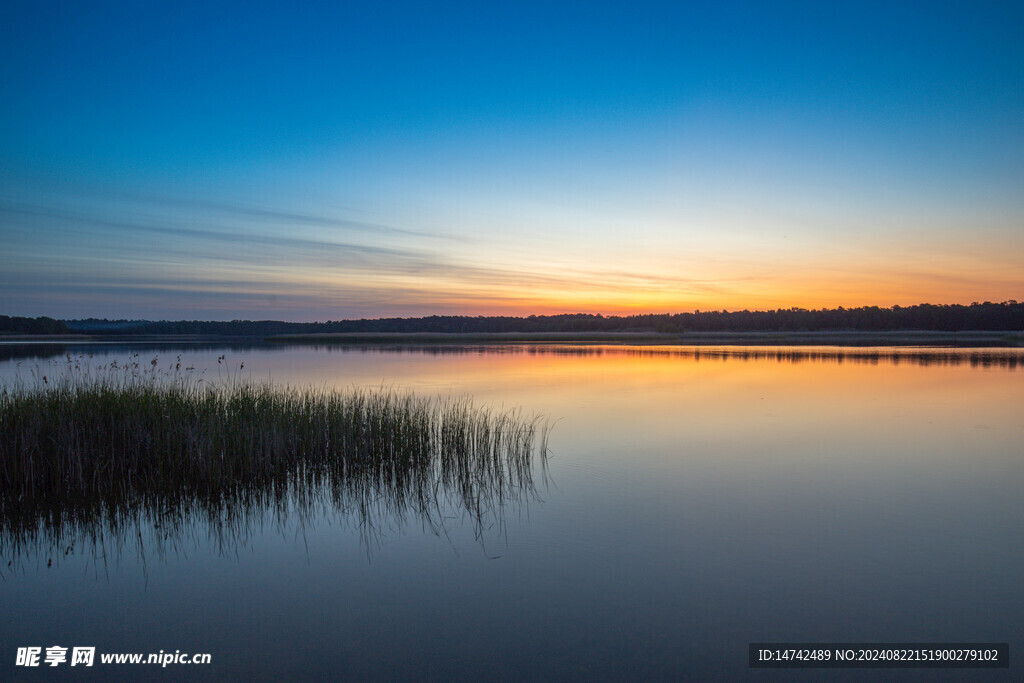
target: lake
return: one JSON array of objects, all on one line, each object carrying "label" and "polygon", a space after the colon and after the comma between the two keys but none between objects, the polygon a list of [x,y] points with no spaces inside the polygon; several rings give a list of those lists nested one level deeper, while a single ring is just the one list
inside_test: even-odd
[{"label": "lake", "polygon": [[[326,504],[296,511],[255,507],[228,522],[189,517],[172,533],[142,521],[127,534],[69,529],[57,542],[42,536],[20,547],[4,538],[0,588],[0,678],[32,672],[13,666],[18,646],[95,646],[98,652],[210,652],[211,665],[171,666],[174,676],[206,678],[485,679],[680,679],[893,677],[892,670],[763,672],[747,668],[750,642],[1008,642],[1012,656],[1022,651],[1024,539],[1024,353],[1011,349],[539,346],[420,347],[0,345],[0,379],[52,372],[67,354],[96,365],[138,357],[164,367],[179,362],[208,381],[264,380],[297,386],[390,388],[427,395],[472,396],[475,405],[539,416],[550,425],[547,459],[536,460],[535,486],[479,520],[445,499],[431,521],[385,505],[364,518]],[[87,672],[128,679],[162,674],[153,667],[107,665]],[[900,671],[901,678],[959,680],[976,671]],[[1013,669],[988,673],[1005,680]]]}]

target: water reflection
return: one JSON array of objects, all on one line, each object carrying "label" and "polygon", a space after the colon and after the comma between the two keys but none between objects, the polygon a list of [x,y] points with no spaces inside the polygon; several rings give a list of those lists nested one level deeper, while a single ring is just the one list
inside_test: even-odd
[{"label": "water reflection", "polygon": [[881,363],[948,366],[997,367],[1015,369],[1024,364],[1024,348],[985,348],[822,346],[639,346],[596,344],[548,344],[526,343],[490,344],[346,344],[235,342],[127,342],[104,342],[0,343],[0,361],[42,360],[69,355],[108,355],[138,351],[160,355],[185,351],[194,352],[211,351],[241,353],[253,351],[282,353],[299,349],[325,354],[362,354],[369,352],[385,355],[441,357],[492,355],[497,356],[548,356],[662,358],[705,360],[775,361],[782,363],[816,362],[823,363]]},{"label": "water reflection", "polygon": [[427,345],[370,345],[350,346],[306,344],[301,346],[318,352],[357,353],[368,351],[401,355],[447,356],[486,355],[525,356],[559,356],[625,358],[674,358],[699,361],[704,360],[774,361],[782,363],[818,362],[825,363],[880,363],[951,366],[964,365],[987,367],[991,366],[1015,369],[1024,363],[1024,349],[960,349],[885,347],[869,348],[857,347],[668,347],[588,345],[544,345],[532,344],[435,346]]},{"label": "water reflection", "polygon": [[[1024,596],[1020,590],[1024,423],[1020,410],[1024,388],[1015,370],[1022,350],[800,347],[583,347],[510,345],[457,348],[257,347],[227,359],[260,380],[333,388],[395,386],[425,395],[468,394],[483,404],[525,406],[559,422],[551,434],[553,488],[542,486],[543,462],[534,458],[532,479],[545,501],[532,506],[531,486],[512,485],[484,506],[491,514],[479,524],[457,486],[406,486],[403,496],[389,495],[390,478],[340,487],[340,503],[326,481],[281,491],[272,481],[230,500],[154,497],[122,512],[113,533],[94,506],[74,516],[55,501],[51,511],[23,515],[23,528],[6,521],[0,639],[13,644],[96,643],[112,651],[167,649],[214,652],[221,678],[336,678],[339,670],[353,680],[601,679],[747,679],[746,649],[752,641],[1010,642],[1017,649]],[[225,346],[195,354],[179,346],[185,362],[214,375]],[[99,582],[79,559],[91,551],[101,564],[121,551],[128,557]],[[134,554],[185,553],[140,568]],[[10,570],[12,534],[23,544]],[[215,556],[243,549],[243,561]],[[942,672],[928,670],[919,680],[943,679]],[[484,535],[484,552],[478,552],[472,534]],[[438,504],[420,508],[420,492]],[[374,550],[367,563],[360,542]]]},{"label": "water reflection", "polygon": [[532,503],[541,501],[537,483],[545,481],[544,466],[539,463],[504,473],[491,472],[459,482],[421,475],[412,483],[398,479],[383,483],[366,478],[334,476],[319,480],[236,489],[203,498],[166,492],[142,496],[130,502],[90,498],[38,501],[28,504],[5,495],[0,503],[0,573],[29,571],[43,564],[49,566],[70,555],[82,556],[101,570],[132,556],[144,569],[148,559],[160,561],[206,548],[221,555],[234,555],[248,547],[251,541],[270,530],[286,538],[299,538],[323,523],[356,532],[367,557],[390,535],[412,528],[444,538],[452,526],[469,524],[478,543],[504,534],[506,515],[515,515]]},{"label": "water reflection", "polygon": [[88,341],[74,342],[61,340],[50,342],[45,341],[25,342],[0,342],[0,362],[5,361],[45,360],[69,355],[77,357],[84,354],[91,356],[101,356],[142,352],[160,355],[171,355],[185,351],[196,352],[209,351],[241,353],[258,349],[265,351],[275,350],[273,345],[249,341],[241,342],[219,341],[118,341]]}]

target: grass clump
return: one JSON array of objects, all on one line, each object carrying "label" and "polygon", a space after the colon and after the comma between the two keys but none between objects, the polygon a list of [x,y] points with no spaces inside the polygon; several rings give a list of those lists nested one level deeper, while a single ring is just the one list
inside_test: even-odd
[{"label": "grass clump", "polygon": [[328,498],[335,508],[355,513],[365,523],[372,509],[400,517],[410,512],[429,522],[437,519],[442,507],[453,504],[480,524],[508,501],[533,491],[533,455],[545,456],[545,432],[537,420],[475,407],[468,398],[428,398],[386,389],[337,391],[226,380],[212,383],[181,370],[180,363],[164,372],[136,361],[85,370],[71,357],[55,377],[34,370],[31,382],[16,381],[0,391],[0,534],[15,545],[44,532],[56,541],[65,527],[116,527],[140,516],[162,525],[201,512],[215,521],[257,508]]}]

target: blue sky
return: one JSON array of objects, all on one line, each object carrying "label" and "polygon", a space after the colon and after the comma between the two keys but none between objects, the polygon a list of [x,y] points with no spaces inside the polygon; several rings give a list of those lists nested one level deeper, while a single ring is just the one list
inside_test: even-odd
[{"label": "blue sky", "polygon": [[0,314],[86,317],[330,319],[400,315],[644,311],[949,303],[1024,297],[1024,40],[1024,6],[1016,3],[364,3],[357,6],[334,3],[38,3],[9,7],[0,30],[0,229],[4,244]]}]

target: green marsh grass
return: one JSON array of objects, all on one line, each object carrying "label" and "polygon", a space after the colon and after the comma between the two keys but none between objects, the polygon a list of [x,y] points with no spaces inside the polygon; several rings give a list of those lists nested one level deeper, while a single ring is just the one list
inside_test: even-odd
[{"label": "green marsh grass", "polygon": [[186,528],[200,518],[212,531],[245,528],[245,520],[265,510],[311,512],[317,505],[335,509],[370,533],[381,523],[403,523],[410,515],[435,532],[443,529],[445,515],[455,510],[469,519],[478,535],[489,525],[500,524],[503,509],[536,495],[534,464],[545,462],[547,428],[536,418],[475,406],[469,398],[424,397],[392,390],[302,388],[250,382],[231,375],[211,382],[178,363],[161,370],[157,360],[91,367],[69,357],[67,361],[32,370],[30,380],[18,379],[0,389],[0,552],[6,557],[40,543],[59,550],[105,537],[125,539],[147,525],[167,533]]}]

